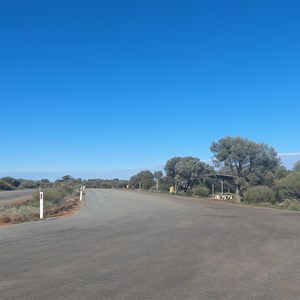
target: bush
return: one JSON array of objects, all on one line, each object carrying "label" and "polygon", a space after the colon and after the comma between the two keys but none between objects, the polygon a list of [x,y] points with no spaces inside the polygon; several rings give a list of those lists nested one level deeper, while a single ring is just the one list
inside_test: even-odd
[{"label": "bush", "polygon": [[197,186],[192,189],[194,195],[202,197],[209,197],[210,195],[210,191],[207,187],[203,186]]},{"label": "bush", "polygon": [[287,209],[299,211],[300,209],[300,202],[296,200],[292,200],[288,199],[285,200],[278,205],[282,208],[286,208]]},{"label": "bush", "polygon": [[16,188],[14,187],[10,184],[6,182],[1,179],[0,180],[0,190],[13,190]]},{"label": "bush", "polygon": [[19,223],[27,221],[34,220],[38,219],[39,213],[39,208],[28,206],[22,206],[18,207],[12,206],[6,209],[6,210],[1,212],[0,215],[0,219],[5,223]]},{"label": "bush", "polygon": [[191,197],[193,194],[192,190],[191,189],[187,189],[185,192],[184,190],[178,191],[176,195],[179,196]]},{"label": "bush", "polygon": [[11,207],[9,203],[5,202],[0,202],[0,213],[5,211]]},{"label": "bush", "polygon": [[[60,188],[50,188],[52,189],[47,189],[43,190],[44,196],[44,201],[47,202],[47,207],[51,207],[51,202],[53,205],[57,205],[63,202],[65,195],[66,197],[69,193],[66,189]],[[33,200],[37,202],[39,201],[39,192],[37,191],[33,193]]]},{"label": "bush", "polygon": [[244,198],[243,196],[244,201],[252,203],[268,202],[273,203],[275,202],[275,195],[274,191],[270,188],[266,186],[255,186],[247,189],[244,193]]},{"label": "bush", "polygon": [[[4,202],[0,202],[0,221],[7,223],[18,223],[35,220],[39,220],[39,191],[33,193],[33,201],[29,200],[22,203],[11,204]],[[48,189],[44,190],[44,217],[49,216],[60,213],[71,208],[76,205],[76,198],[71,197],[71,194],[75,192],[74,187],[68,186],[61,186],[56,188]]]},{"label": "bush", "polygon": [[279,195],[280,199],[287,199],[285,198],[294,199],[300,199],[300,172],[294,172],[289,174],[284,178],[283,178],[277,182],[277,187],[279,191]]}]

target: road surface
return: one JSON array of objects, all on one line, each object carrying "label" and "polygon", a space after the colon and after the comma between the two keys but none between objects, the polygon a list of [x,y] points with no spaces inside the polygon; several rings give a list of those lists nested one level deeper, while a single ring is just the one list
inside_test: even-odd
[{"label": "road surface", "polygon": [[188,199],[165,195],[159,195],[130,191],[108,190],[87,190],[85,206],[79,212],[67,217],[10,226],[0,227],[0,249],[1,257],[0,280],[0,299],[9,299],[148,299],[179,300],[186,299],[281,299],[300,299],[300,214],[281,211],[233,205],[209,201]]},{"label": "road surface", "polygon": [[24,200],[31,199],[33,194],[34,190],[30,189],[32,190],[26,190],[8,191],[1,191],[0,194],[0,201],[11,201]]}]

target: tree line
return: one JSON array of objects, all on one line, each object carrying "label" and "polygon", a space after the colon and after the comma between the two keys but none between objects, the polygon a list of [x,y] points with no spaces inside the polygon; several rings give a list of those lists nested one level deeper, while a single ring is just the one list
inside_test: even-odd
[{"label": "tree line", "polygon": [[237,193],[244,201],[255,202],[281,202],[287,199],[300,201],[300,161],[295,164],[293,170],[287,170],[282,164],[275,149],[263,143],[259,143],[240,137],[225,137],[213,142],[210,147],[212,154],[212,165],[202,161],[198,158],[190,156],[182,157],[174,157],[165,162],[164,173],[159,170],[153,173],[149,170],[143,170],[127,180],[111,179],[92,179],[84,180],[67,175],[52,182],[47,179],[36,180],[20,179],[9,177],[0,178],[0,190],[9,190],[29,188],[46,188],[70,185],[75,186],[80,186],[84,185],[88,188],[107,188],[126,189],[124,188],[164,191],[168,192],[170,187],[174,187],[174,193],[188,196],[192,195],[206,197],[214,193],[219,193],[223,192],[231,194]]},{"label": "tree line", "polygon": [[116,178],[111,180],[107,179],[93,179],[83,180],[80,178],[75,178],[70,175],[65,175],[60,178],[52,182],[47,179],[35,180],[21,179],[17,179],[9,176],[0,178],[0,190],[9,190],[28,189],[47,188],[64,186],[68,185],[75,186],[80,186],[84,185],[88,188],[114,188],[119,189],[126,188],[128,184],[128,180],[120,180]]},{"label": "tree line", "polygon": [[[160,172],[156,172],[152,173],[148,170],[142,171],[130,178],[129,185],[133,188],[137,188],[168,191],[171,185],[175,188],[173,192],[189,196],[189,195],[208,196],[213,192],[212,187],[216,193],[221,192],[221,187],[220,180],[224,186],[224,190],[228,193],[236,193],[238,190],[238,196],[246,201],[255,202],[279,202],[288,199],[300,200],[300,162],[297,162],[292,170],[287,170],[283,165],[274,148],[262,143],[257,143],[246,138],[238,137],[225,137],[211,143],[210,149],[212,153],[212,165],[205,163],[198,158],[189,156],[185,157],[174,157],[168,160],[164,166],[165,176]],[[222,175],[227,175],[221,180],[217,178]]]}]

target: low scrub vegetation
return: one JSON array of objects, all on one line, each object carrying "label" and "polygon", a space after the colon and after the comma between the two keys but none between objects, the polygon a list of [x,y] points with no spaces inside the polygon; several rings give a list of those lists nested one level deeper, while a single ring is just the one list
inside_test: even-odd
[{"label": "low scrub vegetation", "polygon": [[[78,192],[74,186],[66,184],[67,185],[47,189],[43,190],[44,194],[44,217],[47,217],[60,214],[65,211],[69,210],[78,205]],[[0,202],[0,222],[5,223],[20,223],[30,221],[38,220],[40,216],[39,213],[39,207],[40,203],[39,198],[39,192],[37,191],[33,193],[33,200],[28,200],[22,203],[16,203],[12,204],[5,202]]]},{"label": "low scrub vegetation", "polygon": [[253,203],[266,202],[271,203],[275,203],[275,193],[272,189],[267,186],[255,186],[247,189],[244,193],[244,201],[246,202]]}]

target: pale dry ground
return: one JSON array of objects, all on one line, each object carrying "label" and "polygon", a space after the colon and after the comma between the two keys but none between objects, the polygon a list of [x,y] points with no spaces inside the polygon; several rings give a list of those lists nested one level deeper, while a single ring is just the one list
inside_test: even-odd
[{"label": "pale dry ground", "polygon": [[264,209],[220,203],[211,201],[186,199],[173,196],[114,190],[87,190],[85,206],[78,212],[68,217],[4,227],[0,228],[0,249],[1,257],[0,280],[0,299],[7,299],[162,299],[244,299],[300,299],[300,213]]}]

